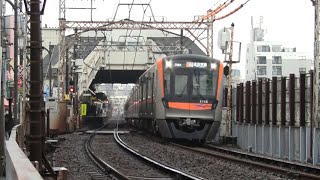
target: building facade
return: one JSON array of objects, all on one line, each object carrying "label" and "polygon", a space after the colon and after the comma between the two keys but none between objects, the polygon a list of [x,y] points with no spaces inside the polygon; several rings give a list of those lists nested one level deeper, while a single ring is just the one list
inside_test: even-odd
[{"label": "building facade", "polygon": [[264,41],[264,33],[263,29],[259,28],[254,28],[251,32],[251,40],[246,49],[246,69],[245,76],[246,81],[256,80],[262,78],[268,78],[285,76],[289,76],[289,74],[294,74],[298,76],[302,73],[308,73],[313,67],[313,62],[312,53],[298,52],[295,47],[291,48],[286,47],[281,44],[282,43],[270,41]]}]

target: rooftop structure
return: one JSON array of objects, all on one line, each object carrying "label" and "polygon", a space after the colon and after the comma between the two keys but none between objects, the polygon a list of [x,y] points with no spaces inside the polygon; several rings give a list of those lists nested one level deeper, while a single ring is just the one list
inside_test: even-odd
[{"label": "rooftop structure", "polygon": [[289,76],[289,74],[294,74],[298,77],[300,73],[307,73],[312,69],[313,63],[312,57],[312,53],[300,52],[299,53],[295,47],[285,47],[282,43],[273,41],[264,41],[264,30],[260,27],[256,28],[252,28],[251,33],[251,40],[246,49],[246,68],[245,77],[246,81],[255,80],[262,78],[268,78],[285,76]]}]

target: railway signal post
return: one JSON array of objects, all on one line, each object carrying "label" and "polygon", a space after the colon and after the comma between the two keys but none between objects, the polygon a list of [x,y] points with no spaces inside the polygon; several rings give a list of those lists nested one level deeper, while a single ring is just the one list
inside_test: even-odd
[{"label": "railway signal post", "polygon": [[[225,58],[224,63],[227,63],[227,66],[225,66],[224,71],[224,75],[228,77],[227,84],[227,106],[226,125],[225,131],[224,133],[225,137],[229,137],[231,136],[232,106],[231,98],[232,96],[232,64],[241,62],[240,61],[241,46],[241,42],[233,41],[234,37],[234,23],[232,23],[230,28],[225,28],[219,31],[218,44],[219,47],[225,55]],[[233,57],[234,43],[239,43],[239,56],[237,61],[233,61]],[[228,55],[228,60],[227,58]]]}]

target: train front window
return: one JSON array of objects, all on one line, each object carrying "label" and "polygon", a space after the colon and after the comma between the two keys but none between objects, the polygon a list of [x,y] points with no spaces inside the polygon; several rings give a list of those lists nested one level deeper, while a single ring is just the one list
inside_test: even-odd
[{"label": "train front window", "polygon": [[175,95],[180,96],[180,97],[184,95],[187,95],[188,91],[187,87],[188,81],[188,75],[175,75]]},{"label": "train front window", "polygon": [[192,95],[195,96],[199,96],[202,98],[209,96],[213,96],[214,95],[213,84],[213,74],[208,71],[204,69],[193,69],[192,75],[193,76]]},{"label": "train front window", "polygon": [[165,69],[163,79],[164,77],[164,95],[166,100],[176,102],[191,102],[195,103],[202,102],[206,102],[210,103],[215,98],[218,74],[216,70],[207,67],[207,63],[199,62],[192,62],[186,61],[188,62],[173,62],[173,65]]}]

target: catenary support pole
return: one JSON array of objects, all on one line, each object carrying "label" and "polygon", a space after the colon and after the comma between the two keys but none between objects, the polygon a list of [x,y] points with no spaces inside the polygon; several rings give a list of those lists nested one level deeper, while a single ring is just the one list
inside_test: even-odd
[{"label": "catenary support pole", "polygon": [[19,124],[18,119],[18,81],[18,43],[18,0],[14,0],[14,38],[14,95],[13,99],[14,107],[13,105],[14,119],[14,124]]},{"label": "catenary support pole", "polygon": [[[0,54],[0,78],[1,84],[0,91],[1,89],[0,108],[0,177],[2,176],[5,169],[5,128],[4,109],[4,98],[3,79],[3,66],[2,47],[3,38],[2,35],[2,29],[0,31]],[[2,18],[3,18],[2,13],[2,8],[3,2],[4,1],[0,0],[0,28],[2,28]]]},{"label": "catenary support pole", "polygon": [[40,4],[40,0],[31,0],[30,5],[30,93],[29,97],[30,117],[29,116],[30,124],[30,136],[28,137],[28,141],[30,152],[30,160],[34,162],[36,161],[39,163],[39,167],[42,167],[42,155],[43,151],[42,146],[42,142],[43,136],[41,128],[44,121],[44,116],[42,116],[43,106],[43,100],[41,75],[41,58],[42,44],[41,35]]},{"label": "catenary support pole", "polygon": [[319,94],[318,96],[319,90],[319,57],[320,59],[319,47],[320,43],[319,42],[319,26],[320,24],[319,19],[319,15],[320,7],[319,0],[314,0],[315,12],[314,34],[314,71],[313,94],[313,113],[312,126],[317,127],[317,123],[319,122]]}]

